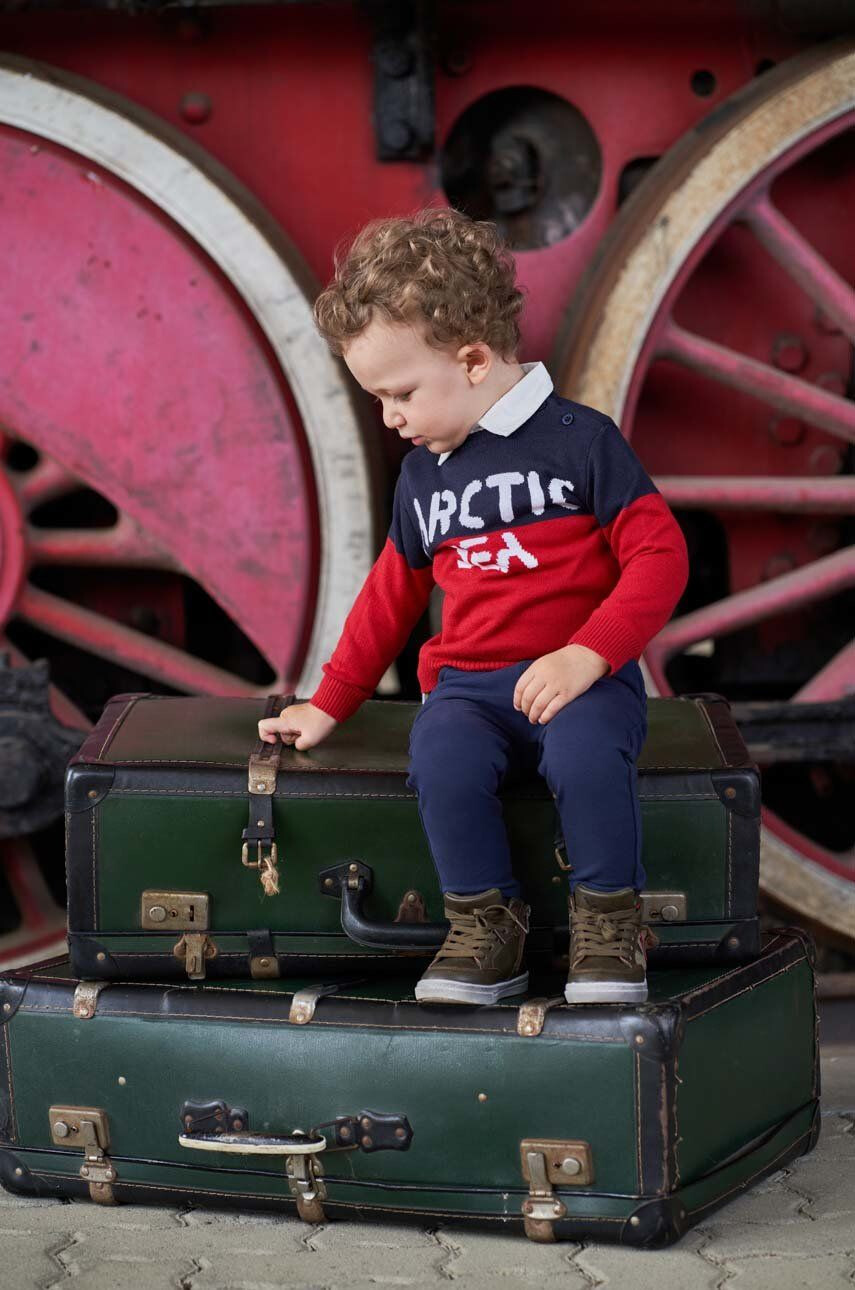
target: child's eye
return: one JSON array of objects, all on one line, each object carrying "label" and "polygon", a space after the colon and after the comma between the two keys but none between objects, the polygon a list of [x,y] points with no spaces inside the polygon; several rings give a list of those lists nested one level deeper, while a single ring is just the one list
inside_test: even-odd
[{"label": "child's eye", "polygon": [[412,392],[406,392],[398,396],[394,396],[402,401],[408,401],[410,397]]}]

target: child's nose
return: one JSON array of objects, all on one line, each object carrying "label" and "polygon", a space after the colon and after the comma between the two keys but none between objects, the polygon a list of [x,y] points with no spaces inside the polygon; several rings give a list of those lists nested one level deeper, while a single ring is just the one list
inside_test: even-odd
[{"label": "child's nose", "polygon": [[404,423],[403,414],[398,409],[393,409],[388,412],[384,411],[384,422],[388,428],[400,428]]}]

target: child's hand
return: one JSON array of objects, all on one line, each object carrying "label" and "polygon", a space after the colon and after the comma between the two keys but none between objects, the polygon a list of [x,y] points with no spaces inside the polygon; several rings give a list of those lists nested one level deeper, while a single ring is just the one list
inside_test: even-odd
[{"label": "child's hand", "polygon": [[258,723],[259,735],[263,741],[276,743],[278,734],[284,743],[293,744],[296,749],[302,751],[313,747],[323,741],[338,724],[336,720],[309,702],[288,706],[279,717],[262,718]]},{"label": "child's hand", "polygon": [[597,680],[610,670],[608,661],[589,648],[576,644],[571,644],[535,660],[520,677],[515,688],[513,701],[515,709],[523,711],[531,723],[545,724],[563,707],[588,689]]}]

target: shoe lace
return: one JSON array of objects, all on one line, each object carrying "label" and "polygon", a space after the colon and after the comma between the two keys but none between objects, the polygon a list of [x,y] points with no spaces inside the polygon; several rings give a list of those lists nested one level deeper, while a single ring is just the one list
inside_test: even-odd
[{"label": "shoe lace", "polygon": [[[630,966],[634,966],[634,952],[639,936],[638,914],[634,908],[604,912],[576,907],[572,915],[573,945],[572,962],[574,966],[587,956],[619,958]],[[644,940],[647,941],[647,929],[644,929]]]},{"label": "shoe lace", "polygon": [[438,957],[461,958],[472,958],[480,969],[484,957],[494,946],[497,939],[504,945],[511,933],[511,927],[507,925],[509,921],[517,925],[525,934],[528,930],[527,922],[523,922],[511,909],[503,905],[491,905],[468,912],[448,910],[450,928]]}]

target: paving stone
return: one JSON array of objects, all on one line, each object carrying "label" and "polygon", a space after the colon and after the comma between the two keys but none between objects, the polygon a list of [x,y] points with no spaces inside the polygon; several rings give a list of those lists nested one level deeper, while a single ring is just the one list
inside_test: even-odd
[{"label": "paving stone", "polygon": [[733,1274],[726,1284],[727,1290],[821,1290],[852,1290],[853,1262],[849,1256],[835,1256],[802,1258],[770,1254],[742,1261],[728,1262],[728,1270]]},{"label": "paving stone", "polygon": [[480,1231],[458,1226],[444,1226],[435,1231],[433,1238],[443,1257],[440,1267],[444,1281],[463,1281],[469,1286],[480,1280],[486,1286],[498,1284],[505,1290],[511,1287],[548,1286],[562,1286],[569,1290],[583,1290],[588,1284],[586,1277],[572,1261],[581,1246],[568,1242],[541,1244],[532,1242],[521,1233],[516,1235]]},{"label": "paving stone", "polygon": [[50,1252],[53,1247],[66,1244],[70,1238],[67,1232],[61,1242],[53,1238],[38,1225],[11,1222],[7,1214],[0,1217],[0,1290],[39,1290],[53,1276],[61,1275],[60,1265],[52,1258]]},{"label": "paving stone", "polygon": [[67,1282],[91,1290],[173,1290],[193,1268],[193,1263],[174,1248],[173,1243],[154,1239],[150,1230],[129,1230],[113,1231],[105,1227],[87,1231],[75,1230],[48,1244],[41,1240],[53,1254],[52,1273],[36,1282],[40,1290],[64,1290]]},{"label": "paving stone", "polygon": [[696,1290],[715,1290],[722,1278],[722,1270],[703,1260],[698,1253],[698,1247],[707,1239],[696,1232],[689,1232],[675,1245],[663,1251],[648,1251],[601,1244],[589,1245],[576,1254],[573,1264],[584,1272],[589,1287],[612,1287],[616,1290],[623,1290],[630,1285],[633,1290]]},{"label": "paving stone", "polygon": [[720,1212],[711,1220],[697,1229],[711,1237],[703,1249],[717,1258],[736,1259],[741,1257],[774,1254],[803,1257],[855,1253],[855,1226],[850,1215],[826,1218],[816,1222],[805,1216],[801,1221],[772,1224],[753,1224],[740,1221],[737,1203]]}]

